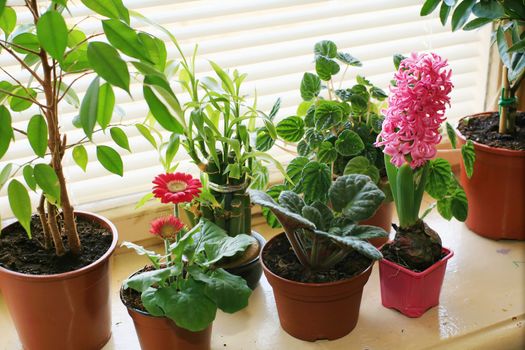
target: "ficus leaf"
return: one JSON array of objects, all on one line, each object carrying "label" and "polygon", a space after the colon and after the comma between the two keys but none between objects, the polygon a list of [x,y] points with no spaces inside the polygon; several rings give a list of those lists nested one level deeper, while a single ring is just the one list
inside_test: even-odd
[{"label": "ficus leaf", "polygon": [[108,83],[105,83],[100,86],[98,94],[97,117],[97,121],[103,130],[107,128],[111,121],[115,105],[115,97],[112,86]]},{"label": "ficus leaf", "polygon": [[8,199],[13,213],[20,223],[25,230],[29,238],[31,238],[31,226],[30,226],[32,210],[30,198],[27,189],[18,180],[14,179],[9,183],[8,188]]},{"label": "ficus leaf", "polygon": [[120,19],[129,24],[130,21],[129,12],[121,0],[113,0],[109,1],[105,0],[80,0],[84,5],[97,13],[109,18]]},{"label": "ficus leaf", "polygon": [[123,176],[123,164],[122,159],[119,153],[109,146],[99,145],[96,150],[97,158],[103,167],[109,171],[120,176]]},{"label": "ficus leaf", "polygon": [[92,138],[93,131],[96,124],[98,114],[99,86],[100,80],[97,76],[90,84],[82,101],[79,114],[80,119],[80,123],[87,137],[90,139]]},{"label": "ficus leaf", "polygon": [[34,176],[35,180],[38,185],[43,191],[46,196],[47,200],[55,204],[60,205],[60,197],[61,193],[59,181],[54,169],[50,166],[44,163],[40,163],[35,165],[33,171]]},{"label": "ficus leaf", "polygon": [[82,169],[85,173],[88,162],[88,154],[84,146],[82,145],[79,145],[75,146],[72,152],[72,155],[75,162],[75,163]]},{"label": "ficus leaf", "polygon": [[36,28],[37,35],[41,47],[51,55],[55,59],[61,62],[67,45],[68,37],[68,30],[64,19],[59,12],[52,10],[48,10],[38,20]]},{"label": "ficus leaf", "polygon": [[110,133],[113,140],[117,145],[131,152],[131,151],[128,138],[124,131],[121,128],[117,127],[113,127],[110,129]]},{"label": "ficus leaf", "polygon": [[27,135],[30,145],[34,151],[37,156],[41,157],[45,156],[48,144],[48,129],[47,124],[45,118],[41,115],[34,115],[30,120],[28,124],[27,131]]},{"label": "ficus leaf", "polygon": [[87,56],[90,66],[94,69],[97,74],[109,83],[122,89],[129,93],[130,76],[128,68],[126,64],[122,59],[116,49],[104,42],[89,42],[87,50]]},{"label": "ficus leaf", "polygon": [[12,123],[11,115],[8,109],[4,106],[0,104],[0,160],[4,156],[8,149],[11,141],[13,138],[13,131],[11,123]]}]

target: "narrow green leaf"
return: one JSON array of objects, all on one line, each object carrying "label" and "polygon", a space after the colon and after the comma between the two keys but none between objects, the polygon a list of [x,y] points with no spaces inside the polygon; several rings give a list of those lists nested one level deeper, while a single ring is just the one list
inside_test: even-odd
[{"label": "narrow green leaf", "polygon": [[99,14],[109,18],[120,19],[124,21],[129,24],[130,22],[129,12],[127,8],[123,4],[122,0],[110,0],[112,1],[104,0],[80,0],[85,6]]},{"label": "narrow green leaf", "polygon": [[148,56],[148,51],[143,47],[135,30],[122,21],[115,19],[110,19],[102,21],[102,23],[104,32],[109,42],[116,48],[126,55],[142,60],[145,60],[151,62]]},{"label": "narrow green leaf", "polygon": [[153,91],[151,87],[144,85],[143,88],[143,94],[152,114],[155,119],[162,127],[168,131],[174,132],[179,134],[183,134],[183,129],[181,124],[177,120],[171,113],[164,103],[159,99]]},{"label": "narrow green leaf", "polygon": [[36,191],[37,185],[36,180],[34,176],[34,171],[32,166],[30,165],[26,165],[23,169],[22,173],[25,181],[28,186],[31,190]]},{"label": "narrow green leaf", "polygon": [[516,52],[525,49],[525,39],[523,39],[515,43],[509,48],[508,52]]},{"label": "narrow green leaf", "polygon": [[103,167],[109,171],[120,176],[123,176],[123,163],[120,155],[115,150],[108,146],[100,145],[102,146],[97,146],[96,152],[97,158]]},{"label": "narrow green leaf", "polygon": [[469,140],[461,147],[461,152],[465,169],[468,178],[471,178],[473,174],[474,170],[474,165],[476,157],[473,141]]},{"label": "narrow green leaf", "polygon": [[156,149],[157,147],[157,143],[150,130],[145,126],[141,124],[137,124],[135,125],[137,129],[146,140]]},{"label": "narrow green leaf", "polygon": [[8,163],[8,164],[4,166],[0,172],[0,190],[2,189],[5,184],[9,179],[9,177],[11,174],[13,168],[13,164],[12,163]]},{"label": "narrow green leaf", "polygon": [[420,12],[420,16],[426,16],[433,12],[441,2],[440,0],[426,0],[423,5]]},{"label": "narrow green leaf", "polygon": [[476,18],[476,19],[469,21],[463,28],[463,30],[468,31],[476,29],[481,27],[484,26],[484,25],[492,22],[492,19],[488,18]]},{"label": "narrow green leaf", "polygon": [[130,76],[128,68],[125,61],[122,60],[117,50],[107,43],[101,42],[90,42],[88,45],[87,56],[90,66],[94,69],[97,74],[109,83],[122,89],[129,93]]},{"label": "narrow green leaf", "polygon": [[401,54],[395,54],[393,57],[394,66],[397,71],[401,62],[402,61],[407,57]]},{"label": "narrow green leaf", "polygon": [[142,207],[150,200],[154,198],[154,194],[150,192],[148,192],[139,200],[135,206],[135,209],[138,209]]},{"label": "narrow green leaf", "polygon": [[496,41],[500,57],[503,63],[508,67],[506,68],[512,69],[510,54],[508,52],[509,49],[508,44],[506,40],[504,31],[501,26],[498,26],[496,33]]},{"label": "narrow green leaf", "polygon": [[124,131],[121,128],[117,127],[113,127],[110,129],[110,133],[113,140],[117,145],[131,152],[131,151],[128,138]]},{"label": "narrow green leaf", "polygon": [[8,186],[8,199],[13,213],[20,223],[25,230],[29,238],[31,238],[31,228],[30,224],[31,220],[32,210],[30,198],[27,189],[20,182],[16,180],[12,180]]},{"label": "narrow green leaf", "polygon": [[0,104],[0,160],[4,156],[8,149],[11,141],[13,138],[13,131],[11,123],[12,123],[11,115],[8,109],[4,106]]},{"label": "narrow green leaf", "polygon": [[59,180],[56,174],[54,169],[50,166],[44,163],[40,163],[35,165],[33,171],[35,180],[38,185],[43,191],[46,196],[47,200],[55,204],[60,205],[60,196],[61,194]]},{"label": "narrow green leaf", "polygon": [[97,120],[97,121],[103,130],[107,128],[111,121],[115,105],[115,97],[112,86],[108,83],[105,83],[100,86],[98,94]]},{"label": "narrow green leaf", "polygon": [[455,9],[453,13],[451,22],[452,26],[452,30],[455,31],[461,28],[465,24],[469,17],[471,13],[473,7],[477,0],[463,0]]},{"label": "narrow green leaf", "polygon": [[61,94],[65,94],[64,96],[64,100],[69,104],[74,107],[78,109],[80,106],[80,101],[78,96],[73,88],[68,88],[68,85],[67,85],[62,82],[60,85],[59,89]]},{"label": "narrow green leaf", "polygon": [[92,138],[93,131],[96,124],[98,111],[99,87],[100,80],[97,76],[90,84],[82,101],[79,114],[80,118],[80,122],[83,129],[87,137],[90,139]]},{"label": "narrow green leaf", "polygon": [[210,64],[223,83],[223,84],[226,89],[231,95],[235,95],[235,91],[233,83],[231,79],[227,73],[218,65],[210,60]]},{"label": "narrow green leaf", "polygon": [[27,136],[30,144],[36,155],[40,157],[44,157],[45,156],[48,144],[48,129],[47,124],[45,118],[41,115],[34,115],[30,120],[28,124],[27,131]]},{"label": "narrow green leaf", "polygon": [[449,16],[452,9],[452,6],[449,6],[445,1],[441,4],[440,8],[440,12],[439,14],[440,20],[443,26],[445,26],[447,22]]},{"label": "narrow green leaf", "polygon": [[82,169],[85,173],[88,162],[88,154],[84,146],[82,145],[79,145],[75,146],[72,152],[72,155],[75,162],[75,163]]},{"label": "narrow green leaf", "polygon": [[36,27],[37,35],[41,47],[51,55],[55,59],[61,62],[67,45],[68,37],[68,30],[64,19],[59,12],[52,10],[47,10],[39,19]]},{"label": "narrow green leaf", "polygon": [[449,139],[454,150],[455,148],[456,150],[456,145],[457,141],[456,138],[456,134],[453,126],[448,122],[446,122],[446,131]]},{"label": "narrow green leaf", "polygon": [[[146,53],[147,51],[147,56],[144,57],[144,60],[151,62],[155,65],[155,68],[161,71],[165,70],[167,62],[167,50],[164,42],[158,38],[147,33],[139,32],[138,36],[141,46]],[[170,77],[167,73],[166,77]]]}]

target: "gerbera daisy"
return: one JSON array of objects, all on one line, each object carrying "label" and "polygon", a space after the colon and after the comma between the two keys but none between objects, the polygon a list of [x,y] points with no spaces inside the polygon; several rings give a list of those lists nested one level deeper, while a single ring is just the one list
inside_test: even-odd
[{"label": "gerbera daisy", "polygon": [[174,240],[179,232],[185,228],[185,226],[176,216],[170,215],[171,216],[161,217],[151,222],[150,234],[151,233],[163,239]]},{"label": "gerbera daisy", "polygon": [[154,186],[152,191],[155,197],[160,198],[162,203],[171,203],[175,204],[189,202],[195,197],[199,195],[202,185],[200,180],[192,178],[190,174],[181,173],[177,172],[178,173],[170,173],[158,175],[153,182]]}]

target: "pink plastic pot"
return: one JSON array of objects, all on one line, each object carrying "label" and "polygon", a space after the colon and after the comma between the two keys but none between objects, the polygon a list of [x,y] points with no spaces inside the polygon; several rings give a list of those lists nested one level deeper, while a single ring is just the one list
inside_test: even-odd
[{"label": "pink plastic pot", "polygon": [[439,299],[446,269],[447,261],[453,256],[453,252],[446,248],[442,248],[445,255],[441,260],[425,270],[421,272],[414,272],[397,264],[385,259],[379,260],[379,266],[380,280],[382,303],[384,307],[396,309],[406,316],[416,318],[421,316],[429,309],[439,304]]}]

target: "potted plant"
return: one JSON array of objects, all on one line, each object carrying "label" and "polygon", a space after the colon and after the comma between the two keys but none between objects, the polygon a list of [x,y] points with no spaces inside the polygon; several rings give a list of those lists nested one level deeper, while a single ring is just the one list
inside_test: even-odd
[{"label": "potted plant", "polygon": [[[326,195],[332,179],[342,175],[355,174],[369,175],[387,194],[385,201],[376,214],[365,223],[382,227],[385,231],[390,231],[392,219],[393,206],[386,178],[385,167],[381,150],[375,147],[374,143],[380,130],[383,119],[381,112],[387,94],[362,76],[357,75],[355,83],[351,86],[344,86],[346,74],[350,67],[358,67],[363,65],[358,59],[347,53],[339,52],[335,43],[326,39],[315,44],[315,73],[305,72],[301,82],[300,90],[303,101],[297,109],[297,115],[285,118],[276,124],[276,132],[279,138],[285,142],[297,142],[297,152],[299,156],[292,160],[287,168],[287,172],[292,181],[287,181],[270,189],[268,193],[276,199],[281,190],[289,189],[299,193],[305,192],[302,184],[315,176],[322,177],[316,192],[308,194],[305,199],[312,196],[322,197]],[[267,126],[261,126],[258,130],[257,146],[260,151],[267,151],[274,144]],[[344,65],[344,72],[337,83],[334,77],[340,70]],[[313,167],[326,169],[314,174],[308,172]],[[377,247],[386,242],[386,237],[375,241]],[[269,224],[275,226],[276,220],[270,218]],[[265,209],[265,215],[269,218],[269,211]]]},{"label": "potted plant", "polygon": [[[85,171],[88,161],[88,153],[83,144],[92,141],[96,144],[96,155],[102,166],[115,174],[122,175],[123,169],[122,159],[114,148],[96,141],[95,136],[108,131],[117,145],[129,150],[128,140],[123,130],[112,122],[115,98],[113,90],[116,86],[129,93],[130,75],[127,62],[120,55],[125,54],[137,62],[147,62],[160,68],[165,66],[165,48],[162,41],[146,33],[136,31],[129,27],[129,12],[121,1],[113,1],[110,7],[101,6],[97,1],[82,0],[83,4],[105,18],[101,23],[109,43],[93,40],[101,34],[86,36],[76,24],[66,24],[64,17],[67,1],[40,2],[33,0],[20,5],[32,21],[17,25],[17,11],[4,1],[0,2],[0,25],[3,35],[0,45],[2,54],[16,60],[24,72],[31,77],[26,81],[21,81],[10,70],[0,67],[6,80],[0,82],[0,160],[7,153],[17,134],[26,139],[34,153],[34,159],[19,165],[4,163],[0,171],[0,187],[6,185],[10,206],[18,221],[4,228],[0,238],[0,287],[24,349],[99,349],[107,342],[111,334],[109,285],[109,258],[115,248],[118,237],[115,227],[106,219],[91,213],[75,211],[70,198],[63,167],[63,159],[71,153],[76,163]],[[83,129],[85,136],[76,140],[65,132],[67,122],[58,109],[65,102],[80,110],[75,123]],[[93,78],[81,103],[74,89],[75,83],[89,74]],[[25,128],[14,123],[24,120],[17,114],[24,111],[35,113]],[[28,188],[40,197],[36,215],[32,216],[32,206]],[[122,40],[115,32],[126,32],[126,40]]]},{"label": "potted plant", "polygon": [[[374,261],[382,258],[381,253],[366,240],[388,235],[383,229],[375,226],[360,225],[359,222],[368,218],[375,212],[386,196],[368,176],[357,174],[339,176],[328,188],[328,205],[318,201],[308,203],[297,193],[288,190],[282,191],[277,203],[266,193],[259,191],[250,191],[252,203],[269,208],[284,228],[284,232],[270,239],[264,246],[261,257],[265,275],[273,289],[281,326],[286,332],[297,338],[310,341],[321,339],[333,340],[345,336],[355,327],[358,320],[362,291],[370,275]],[[304,190],[305,195],[316,190],[312,187]]]},{"label": "potted plant", "polygon": [[[121,298],[134,322],[142,350],[165,348],[192,350],[201,350],[210,349],[212,324],[218,308],[230,314],[247,306],[251,290],[243,278],[233,275],[218,267],[217,263],[226,257],[231,257],[250,246],[254,240],[250,235],[241,234],[231,237],[221,227],[202,217],[189,231],[177,216],[169,215],[152,221],[150,232],[164,241],[164,254],[159,254],[129,242],[124,242],[123,245],[148,258],[150,264],[133,274],[123,282],[120,294]],[[174,173],[175,178],[184,179],[179,183],[191,183],[186,190],[178,193],[178,203],[187,202],[199,195],[201,183],[185,173]]]},{"label": "potted plant", "polygon": [[[230,74],[216,64],[210,61],[215,76],[197,77],[195,69],[196,48],[191,58],[186,58],[175,37],[162,27],[158,27],[168,35],[178,50],[181,60],[177,67],[178,81],[182,89],[191,98],[185,103],[180,103],[170,85],[168,76],[150,65],[142,64],[138,68],[146,74],[143,91],[153,116],[163,128],[171,132],[173,142],[180,143],[201,172],[203,187],[201,196],[183,207],[191,221],[197,222],[200,217],[210,220],[226,231],[232,237],[242,234],[248,234],[256,238],[254,245],[238,256],[222,261],[221,265],[230,271],[246,278],[250,287],[254,289],[262,274],[262,269],[259,262],[259,252],[265,240],[262,236],[251,229],[251,207],[249,197],[245,190],[249,188],[264,188],[268,181],[269,174],[262,161],[273,162],[284,172],[280,163],[269,155],[255,149],[252,135],[255,131],[256,119],[262,120],[269,128],[273,128],[272,121],[279,108],[278,101],[268,115],[258,110],[255,105],[247,105],[241,87],[246,75],[235,70]],[[165,152],[171,152],[171,157],[164,158],[173,158],[173,150],[168,146]]]},{"label": "potted plant", "polygon": [[453,217],[461,221],[466,220],[468,209],[467,200],[464,192],[454,176],[449,163],[445,159],[434,158],[437,152],[436,145],[441,141],[440,126],[444,122],[446,105],[450,103],[449,95],[452,90],[451,73],[446,60],[434,53],[414,54],[402,60],[393,81],[384,123],[376,145],[384,148],[386,169],[399,219],[399,226],[393,225],[396,231],[395,238],[381,248],[384,258],[379,262],[382,302],[385,307],[394,308],[410,317],[419,317],[428,309],[438,304],[447,261],[454,254],[451,250],[443,247],[439,235],[426,224],[423,220],[435,204],[419,216],[423,194],[426,192],[437,201],[438,212],[445,218],[449,220]]},{"label": "potted plant", "polygon": [[[457,131],[460,143],[472,141],[475,149],[476,159],[473,176],[469,178],[468,163],[461,164],[460,180],[469,199],[469,216],[466,223],[469,228],[479,235],[493,239],[525,239],[525,196],[516,196],[515,193],[525,193],[525,112],[517,110],[517,92],[522,84],[525,74],[525,28],[522,24],[525,20],[525,4],[521,1],[502,0],[478,1],[437,1],[426,0],[421,11],[421,15],[429,15],[441,3],[440,18],[443,26],[452,12],[452,30],[472,30],[488,24],[494,28],[492,41],[496,43],[503,67],[501,79],[503,84],[499,103],[499,112],[486,112],[468,116],[460,120]],[[474,19],[467,21],[472,14]]]}]

